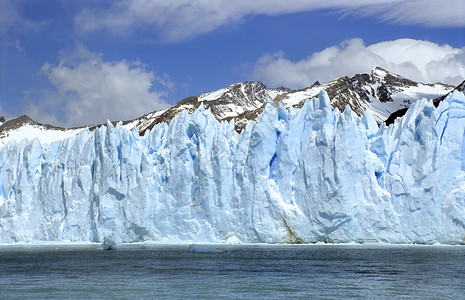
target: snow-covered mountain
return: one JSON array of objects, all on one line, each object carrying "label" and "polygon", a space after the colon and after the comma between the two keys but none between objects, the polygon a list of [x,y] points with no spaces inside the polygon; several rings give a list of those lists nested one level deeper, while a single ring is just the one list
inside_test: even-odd
[{"label": "snow-covered mountain", "polygon": [[65,139],[75,135],[86,128],[62,128],[36,122],[24,114],[23,116],[7,121],[3,120],[4,122],[0,123],[0,148],[12,141],[19,142],[24,139],[28,140],[32,140],[36,139],[42,143],[51,143],[55,141]]},{"label": "snow-covered mountain", "polygon": [[267,98],[275,98],[276,96],[291,91],[285,88],[270,89],[260,82],[244,82],[234,84],[222,89],[208,93],[195,96],[184,99],[167,110],[151,113],[132,121],[122,123],[128,128],[136,127],[142,135],[146,130],[152,128],[157,124],[162,122],[169,123],[173,118],[184,110],[190,113],[192,113],[202,105],[206,108],[211,110],[216,119],[220,121],[234,119],[238,122],[243,125],[249,121],[256,120],[260,111],[262,111]]},{"label": "snow-covered mountain", "polygon": [[311,87],[297,91],[292,91],[286,94],[281,95],[275,100],[283,102],[286,107],[293,106],[301,106],[304,99],[310,99],[317,96],[321,90],[325,90],[329,96],[333,107],[343,111],[347,105],[359,116],[363,116],[364,112],[369,109],[379,123],[383,122],[394,112],[398,110],[409,106],[417,100],[424,98],[431,100],[446,94],[455,87],[439,83],[433,84],[426,84],[413,81],[387,71],[381,68],[377,67],[369,74],[357,74],[351,78],[347,77],[342,77],[322,85],[315,84]]},{"label": "snow-covered mountain", "polygon": [[[433,98],[433,103],[436,108],[442,100],[443,101],[447,96],[448,96],[455,91],[464,92],[465,92],[465,79],[464,81],[448,93],[436,98]],[[407,111],[408,107],[406,107],[398,110],[392,113],[384,122],[387,126],[391,124],[398,118],[404,116]]]},{"label": "snow-covered mountain", "polygon": [[415,102],[404,116],[388,127],[383,123],[379,128],[370,110],[361,119],[349,108],[342,112],[332,109],[327,93],[323,91],[317,98],[305,102],[300,109],[287,109],[281,104],[277,109],[272,101],[268,102],[256,122],[249,123],[240,134],[236,132],[233,122],[218,122],[212,112],[201,106],[191,114],[184,111],[173,118],[169,124],[159,123],[141,137],[136,130],[129,131],[120,124],[115,127],[110,123],[91,131],[86,129],[71,137],[48,145],[33,141],[12,142],[0,149],[0,243],[59,241],[81,242],[88,241],[99,242],[110,234],[118,242],[155,241],[163,243],[222,242],[230,243],[247,242],[287,243],[340,242],[437,243],[460,244],[465,238],[465,95],[457,90],[451,93],[435,108],[432,102],[424,99]]},{"label": "snow-covered mountain", "polygon": [[[123,126],[129,130],[135,127],[142,136],[147,130],[162,122],[169,123],[173,118],[184,110],[191,113],[201,105],[210,110],[217,120],[221,121],[234,119],[236,131],[240,132],[248,122],[255,121],[263,110],[265,102],[269,98],[277,104],[280,102],[287,108],[293,107],[298,108],[302,106],[306,99],[316,98],[321,90],[325,90],[329,96],[333,107],[343,111],[347,105],[358,115],[362,117],[367,108],[371,111],[378,123],[385,121],[392,113],[402,108],[406,108],[415,101],[422,98],[435,99],[444,95],[451,91],[455,87],[443,84],[426,84],[415,82],[377,67],[369,74],[358,74],[351,78],[347,77],[342,77],[324,84],[315,84],[308,88],[297,90],[292,90],[285,88],[268,88],[261,82],[247,82],[237,83],[225,88],[212,92],[184,99],[168,109],[149,113],[137,119],[123,122]],[[0,147],[12,140],[18,141],[23,138],[37,138],[42,142],[46,143],[68,137],[79,132],[85,128],[65,129],[37,123],[31,120],[26,115],[16,119],[0,124]],[[94,130],[95,126],[89,129]]]},{"label": "snow-covered mountain", "polygon": [[438,83],[434,84],[424,84],[410,80],[377,67],[369,74],[358,74],[351,78],[347,77],[342,77],[322,85],[317,83],[308,88],[297,90],[291,90],[283,87],[270,89],[260,82],[248,82],[238,83],[216,91],[184,99],[166,111],[152,113],[128,123],[124,123],[129,127],[135,126],[142,133],[161,122],[168,122],[183,110],[192,112],[202,104],[205,108],[210,109],[218,121],[235,119],[235,128],[239,133],[249,121],[255,121],[263,110],[267,97],[277,103],[281,102],[286,108],[295,107],[301,107],[306,100],[317,97],[321,90],[325,90],[329,96],[333,107],[343,111],[347,105],[358,115],[362,116],[367,109],[371,111],[376,120],[380,123],[387,119],[392,113],[400,109],[405,108],[415,101],[422,98],[435,99],[446,94],[452,90],[453,86]]}]

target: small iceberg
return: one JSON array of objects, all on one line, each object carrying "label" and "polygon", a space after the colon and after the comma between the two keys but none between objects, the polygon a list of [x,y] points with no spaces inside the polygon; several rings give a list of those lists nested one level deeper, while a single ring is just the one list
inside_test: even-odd
[{"label": "small iceberg", "polygon": [[104,237],[104,240],[101,246],[104,251],[105,250],[115,250],[117,246],[116,242],[113,240],[112,236],[108,236]]}]

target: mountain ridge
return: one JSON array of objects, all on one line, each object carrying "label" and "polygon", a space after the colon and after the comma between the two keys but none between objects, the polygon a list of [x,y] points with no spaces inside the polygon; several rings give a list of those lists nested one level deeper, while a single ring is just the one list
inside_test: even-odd
[{"label": "mountain ridge", "polygon": [[[163,110],[150,112],[138,118],[131,120],[110,122],[115,125],[119,122],[129,130],[136,128],[141,135],[161,122],[169,123],[178,113],[184,110],[190,113],[194,112],[202,104],[206,109],[210,109],[218,121],[230,121],[234,119],[236,132],[241,132],[248,122],[256,120],[262,111],[267,100],[272,100],[275,104],[282,103],[285,108],[298,108],[302,106],[305,100],[315,98],[323,89],[327,92],[333,107],[343,111],[347,106],[360,117],[369,109],[378,123],[395,118],[395,114],[406,110],[413,102],[422,98],[438,100],[454,90],[453,86],[440,83],[432,84],[426,84],[414,81],[376,66],[369,74],[356,74],[352,77],[344,76],[323,84],[317,81],[309,87],[295,90],[283,87],[275,88],[268,88],[263,83],[256,81],[239,82],[218,90],[183,99],[169,108]],[[11,136],[11,132],[23,126],[27,126],[43,130],[51,130],[54,134],[58,132],[60,136],[66,137],[85,129],[92,130],[104,124],[71,128],[63,128],[36,122],[25,115],[20,117],[0,124],[0,147],[10,140],[21,138]]]},{"label": "mountain ridge", "polygon": [[[236,131],[241,132],[247,123],[256,119],[263,110],[267,97],[274,101],[276,105],[281,101],[286,108],[293,107],[300,108],[305,100],[317,97],[321,90],[325,90],[331,100],[331,105],[341,111],[348,105],[355,113],[361,117],[369,107],[378,123],[384,122],[391,114],[400,109],[409,107],[411,103],[422,98],[433,99],[444,95],[453,90],[453,86],[440,83],[432,84],[426,84],[408,79],[402,76],[389,72],[377,66],[368,74],[357,74],[352,77],[344,76],[324,84],[320,84],[317,80],[311,87],[294,90],[282,87],[278,88],[267,88],[263,83],[256,81],[249,81],[233,84],[225,88],[191,97],[185,98],[165,111],[156,115],[151,124],[147,117],[144,122],[140,122],[141,118],[130,121],[123,122],[123,125],[133,124],[141,134],[161,122],[168,122],[177,114],[184,109],[191,113],[203,103],[206,109],[210,108],[217,119],[226,121],[235,120]],[[243,93],[246,97],[238,97],[239,91],[252,91],[256,94],[250,97],[250,93]],[[224,104],[231,104],[234,97],[238,102],[235,110]]]}]

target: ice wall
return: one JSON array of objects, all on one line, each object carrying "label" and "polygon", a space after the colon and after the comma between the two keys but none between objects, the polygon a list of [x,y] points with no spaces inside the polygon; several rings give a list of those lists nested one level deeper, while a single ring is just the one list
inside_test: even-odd
[{"label": "ice wall", "polygon": [[202,107],[191,115],[183,112],[169,124],[160,124],[141,138],[136,131],[129,132],[121,126],[113,127],[110,123],[92,132],[84,131],[69,139],[42,146],[38,141],[10,143],[0,150],[0,243],[48,241],[101,241],[109,234],[118,242],[150,240],[173,243],[204,242],[328,242],[461,243],[465,237],[465,95],[455,91],[435,109],[432,103],[423,99],[416,102],[402,119],[389,127],[378,127],[369,113],[361,120],[348,107],[343,113],[332,110],[326,93],[322,92],[318,98],[307,101],[301,109],[288,111],[269,102],[256,123],[250,123],[239,136],[234,130],[234,123],[218,123],[210,112]]}]

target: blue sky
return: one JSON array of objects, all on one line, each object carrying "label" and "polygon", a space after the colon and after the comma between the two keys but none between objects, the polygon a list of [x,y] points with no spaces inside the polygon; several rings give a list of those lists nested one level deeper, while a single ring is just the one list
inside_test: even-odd
[{"label": "blue sky", "polygon": [[28,0],[0,0],[0,114],[9,119],[26,113],[37,121],[62,126],[73,126],[102,123],[107,120],[125,120],[135,118],[154,110],[165,108],[187,97],[221,88],[236,82],[258,80],[270,87],[285,86],[298,89],[309,86],[316,80],[326,82],[341,76],[367,72],[378,65],[414,80],[458,84],[465,78],[465,1],[461,0],[389,0],[345,1],[339,0],[311,1],[289,0],[226,1],[218,0],[179,1],[147,0],[102,1]]}]

